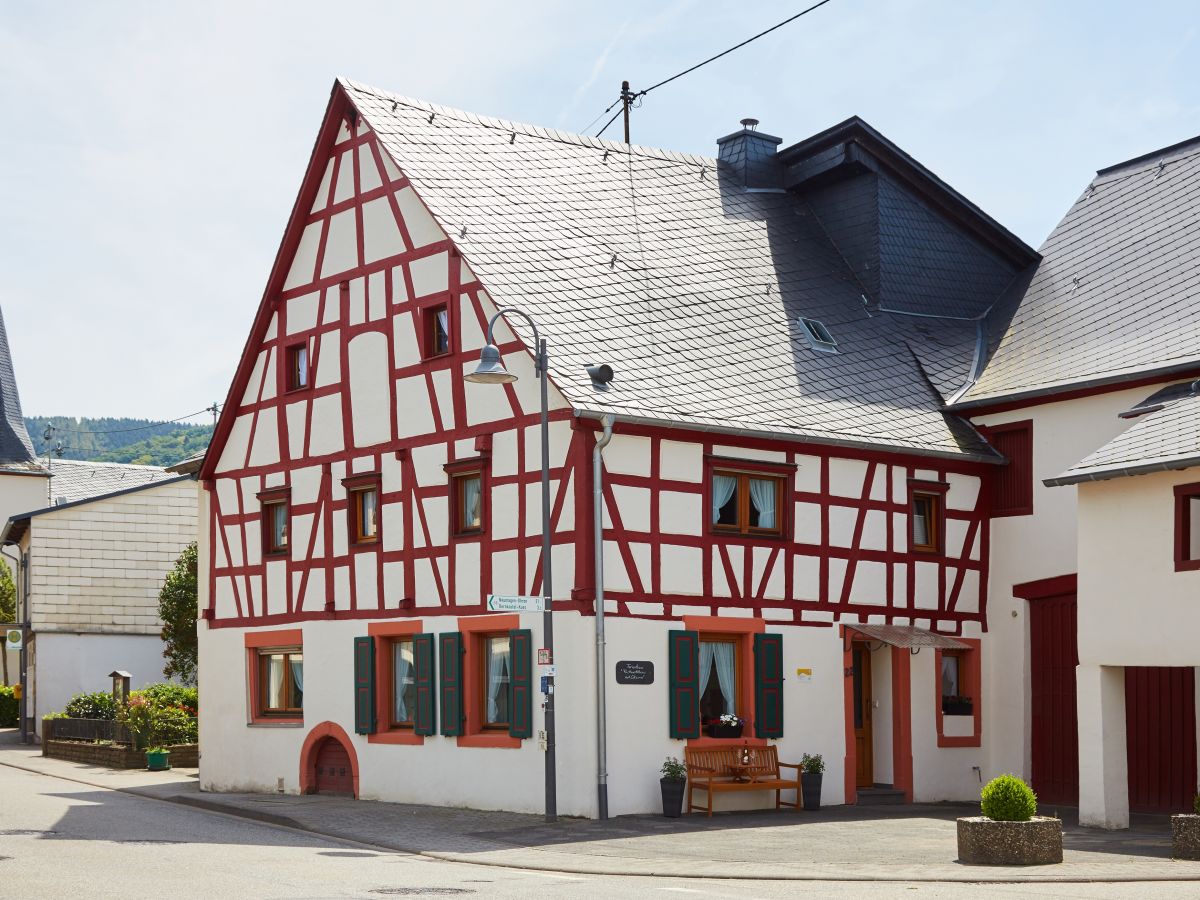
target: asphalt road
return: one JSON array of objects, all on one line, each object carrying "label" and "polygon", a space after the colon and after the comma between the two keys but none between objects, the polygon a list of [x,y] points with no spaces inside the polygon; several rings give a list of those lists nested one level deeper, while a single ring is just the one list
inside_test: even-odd
[{"label": "asphalt road", "polygon": [[0,766],[0,898],[113,898],[117,900],[206,898],[380,898],[392,896],[511,898],[603,898],[734,897],[741,898],[820,897],[952,898],[969,897],[1139,898],[1194,897],[1199,893],[1195,883],[1014,885],[765,882],[561,875],[445,862],[317,837],[310,834]]}]

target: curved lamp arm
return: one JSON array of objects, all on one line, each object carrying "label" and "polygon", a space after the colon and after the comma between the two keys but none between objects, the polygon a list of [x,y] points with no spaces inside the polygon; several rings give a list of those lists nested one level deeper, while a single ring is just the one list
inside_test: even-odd
[{"label": "curved lamp arm", "polygon": [[534,345],[538,373],[546,371],[546,350],[544,342],[541,340],[536,323],[530,315],[519,308],[513,307],[502,307],[489,318],[486,334],[486,343],[494,346],[493,333],[494,325],[501,316],[507,313],[517,314],[527,322],[533,331]]}]

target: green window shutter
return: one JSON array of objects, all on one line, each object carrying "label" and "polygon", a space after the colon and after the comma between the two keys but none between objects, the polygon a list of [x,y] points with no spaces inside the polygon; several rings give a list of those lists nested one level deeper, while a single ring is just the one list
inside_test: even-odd
[{"label": "green window shutter", "polygon": [[510,675],[509,684],[510,736],[521,738],[532,738],[533,728],[532,722],[533,706],[532,633],[529,629],[510,630]]},{"label": "green window shutter", "polygon": [[784,715],[783,694],[782,635],[759,633],[754,635],[755,711],[754,722],[756,736],[762,738],[781,738],[783,734]]},{"label": "green window shutter", "polygon": [[464,733],[463,718],[464,714],[462,673],[463,665],[463,641],[462,634],[457,632],[439,634],[440,679],[441,734],[447,736],[456,736]]},{"label": "green window shutter", "polygon": [[699,636],[697,631],[669,631],[669,716],[670,738],[695,738],[700,736],[698,667],[699,653],[698,648]]},{"label": "green window shutter", "polygon": [[414,661],[413,665],[416,696],[416,708],[414,712],[414,735],[432,735],[436,734],[435,659],[435,636],[431,633],[416,634],[413,639]]},{"label": "green window shutter", "polygon": [[376,731],[375,670],[375,638],[367,636],[354,638],[354,691],[355,731],[360,734],[371,734]]}]

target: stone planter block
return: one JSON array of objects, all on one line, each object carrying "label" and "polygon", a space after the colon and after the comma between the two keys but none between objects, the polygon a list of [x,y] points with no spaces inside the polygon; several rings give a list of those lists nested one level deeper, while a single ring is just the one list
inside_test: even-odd
[{"label": "stone planter block", "polygon": [[959,861],[966,864],[979,865],[1041,865],[1061,863],[1063,859],[1062,824],[1059,819],[1037,816],[1026,822],[996,821],[983,816],[958,818],[957,823]]},{"label": "stone planter block", "polygon": [[1200,860],[1200,815],[1194,814],[1177,814],[1171,816],[1173,844],[1173,859]]}]

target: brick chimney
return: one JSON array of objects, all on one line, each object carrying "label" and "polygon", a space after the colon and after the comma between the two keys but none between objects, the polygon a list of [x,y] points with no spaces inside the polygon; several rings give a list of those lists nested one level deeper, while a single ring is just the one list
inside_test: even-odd
[{"label": "brick chimney", "polygon": [[741,119],[742,129],[718,139],[719,161],[723,170],[733,172],[743,188],[752,191],[783,191],[783,168],[775,159],[776,149],[783,139],[757,131],[758,120],[751,118]]}]

